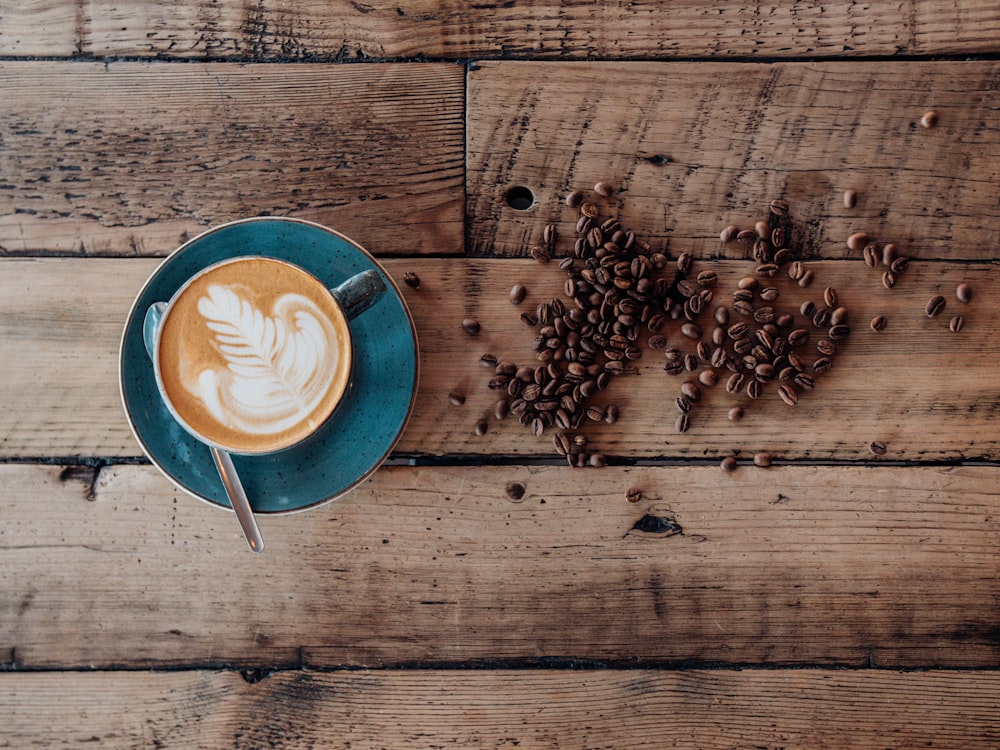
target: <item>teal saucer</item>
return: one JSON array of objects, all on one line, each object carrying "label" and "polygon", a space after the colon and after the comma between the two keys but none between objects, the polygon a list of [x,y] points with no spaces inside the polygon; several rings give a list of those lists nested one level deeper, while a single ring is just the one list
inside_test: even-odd
[{"label": "teal saucer", "polygon": [[123,403],[130,426],[146,455],[169,479],[194,496],[221,507],[231,507],[207,447],[188,434],[171,416],[157,390],[153,368],[145,349],[142,332],[143,318],[151,303],[168,300],[186,279],[201,269],[226,259],[244,255],[262,255],[286,260],[304,268],[332,287],[365,270],[376,269],[386,283],[387,291],[372,307],[350,322],[354,351],[352,383],[336,412],[315,435],[295,447],[267,456],[232,456],[255,513],[285,513],[309,508],[337,498],[354,488],[380,466],[396,444],[411,414],[418,378],[417,339],[412,319],[398,288],[370,254],[342,234],[307,221],[279,218],[254,218],[218,226],[189,241],[165,259],[142,288],[131,309],[122,336],[119,361],[119,380]]}]

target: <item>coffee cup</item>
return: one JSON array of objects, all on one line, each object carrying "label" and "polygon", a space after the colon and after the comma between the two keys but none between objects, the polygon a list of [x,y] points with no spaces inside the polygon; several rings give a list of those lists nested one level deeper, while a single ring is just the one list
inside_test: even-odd
[{"label": "coffee cup", "polygon": [[350,389],[353,354],[350,321],[374,303],[387,289],[380,275],[374,270],[363,271],[332,290],[304,268],[277,258],[253,255],[231,258],[206,267],[187,279],[168,301],[152,303],[143,320],[143,340],[152,358],[158,392],[173,418],[197,440],[229,453],[244,455],[272,454],[292,447],[310,438],[327,422]]}]

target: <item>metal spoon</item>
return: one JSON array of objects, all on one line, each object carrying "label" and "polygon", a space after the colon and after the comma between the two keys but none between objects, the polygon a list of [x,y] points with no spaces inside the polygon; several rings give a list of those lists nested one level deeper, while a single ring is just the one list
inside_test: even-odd
[{"label": "metal spoon", "polygon": [[[264,542],[247,496],[229,453],[213,446],[208,446],[223,485],[250,548],[255,553],[261,553],[264,548]],[[166,307],[165,303],[155,303],[148,310],[143,323],[143,339],[148,356],[153,361],[155,333]]]}]

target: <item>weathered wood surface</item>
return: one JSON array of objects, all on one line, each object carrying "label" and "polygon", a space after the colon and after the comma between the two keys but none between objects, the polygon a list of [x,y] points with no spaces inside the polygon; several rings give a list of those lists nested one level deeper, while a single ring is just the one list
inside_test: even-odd
[{"label": "weathered wood surface", "polygon": [[[483,255],[525,255],[547,222],[576,220],[561,200],[571,189],[590,189],[597,180],[608,180],[620,188],[609,207],[638,235],[656,246],[708,256],[741,257],[738,246],[720,247],[717,234],[729,222],[751,227],[773,198],[786,198],[802,228],[801,249],[828,258],[850,256],[844,240],[859,228],[920,258],[994,259],[1000,242],[1000,211],[994,189],[1000,175],[1000,131],[995,126],[995,91],[1000,85],[1000,62],[977,62],[713,64],[482,62],[469,72],[468,179],[471,253]],[[537,202],[530,210],[515,210],[503,198],[515,185],[530,188]],[[856,208],[846,210],[841,198],[848,187],[860,194]],[[919,125],[923,113],[937,110],[939,124],[930,130]]]},{"label": "weathered wood surface", "polygon": [[[834,358],[835,365],[792,410],[779,400],[773,387],[758,401],[728,395],[721,384],[707,389],[693,412],[691,431],[680,436],[674,431],[675,399],[684,378],[663,373],[663,354],[647,349],[634,374],[618,377],[596,402],[619,404],[623,417],[614,425],[591,425],[585,429],[595,449],[623,459],[715,458],[736,451],[742,458],[764,449],[784,459],[869,460],[868,443],[880,439],[890,447],[885,461],[994,460],[1000,455],[997,378],[1000,335],[990,307],[1000,285],[997,267],[987,263],[914,262],[892,292],[881,287],[880,275],[860,262],[825,261],[815,264],[817,282],[805,291],[785,280],[777,307],[796,312],[803,299],[821,300],[823,287],[833,286],[851,312],[854,332]],[[49,258],[0,260],[0,455],[9,457],[136,456],[141,453],[127,426],[117,390],[117,343],[132,299],[158,260]],[[419,290],[402,287],[412,311],[421,346],[421,383],[413,417],[397,450],[404,455],[513,455],[556,458],[549,434],[537,439],[511,419],[496,423],[482,439],[472,434],[475,421],[492,411],[498,393],[486,388],[491,372],[478,364],[485,352],[521,364],[536,364],[531,346],[535,334],[519,320],[520,312],[562,294],[564,274],[552,263],[543,267],[530,260],[396,259],[385,264],[396,279],[411,269],[423,280]],[[725,299],[752,262],[704,261],[696,266],[719,271],[718,295]],[[923,313],[927,300],[938,292],[949,299],[944,316],[931,320]],[[520,308],[510,304],[507,292],[515,281],[525,282],[531,291]],[[976,295],[970,304],[957,303],[952,292],[961,280],[972,284]],[[470,339],[459,324],[470,315],[482,321],[482,333]],[[747,416],[737,425],[726,420],[727,409],[738,404],[747,407]],[[948,330],[948,318],[957,312],[966,316],[966,328],[957,335]],[[890,328],[877,335],[867,324],[878,313],[887,315]],[[671,344],[694,351],[673,322],[668,329]],[[447,397],[453,389],[467,394],[463,407],[452,406]]]},{"label": "weathered wood surface", "polygon": [[0,36],[0,55],[143,56],[162,58],[322,59],[511,57],[566,58],[712,58],[970,54],[996,52],[1000,21],[996,7],[985,0],[909,0],[903,3],[793,2],[779,4],[727,0],[709,5],[692,0],[615,4],[599,7],[551,2],[446,4],[422,0],[399,5],[311,0],[291,4],[270,0],[257,3],[153,0],[130,4],[48,0],[30,3],[5,3]]},{"label": "weathered wood surface", "polygon": [[151,747],[262,747],[425,748],[429,747],[498,748],[687,748],[728,750],[735,747],[894,748],[929,746],[959,750],[995,746],[1000,730],[1000,680],[994,672],[924,673],[846,672],[813,670],[741,671],[716,670],[675,672],[504,671],[281,673],[251,684],[234,672],[15,674],[0,675],[0,715],[6,718],[0,748],[67,748],[92,743],[111,750]]},{"label": "weathered wood surface", "polygon": [[[582,659],[628,666],[708,663],[877,667],[966,667],[995,665],[1000,651],[994,608],[1000,589],[994,566],[1000,535],[996,468],[744,467],[729,475],[714,467],[615,467],[588,471],[557,467],[385,467],[343,500],[306,513],[260,520],[269,551],[260,557],[249,556],[233,515],[191,499],[147,466],[116,466],[100,469],[8,464],[0,467],[0,662],[20,669],[215,665],[312,667],[423,665],[502,660]],[[644,492],[637,504],[624,499],[630,486]],[[511,481],[524,484],[523,497],[506,490]]]},{"label": "weathered wood surface", "polygon": [[0,254],[63,253],[164,256],[188,238],[217,223],[257,215],[294,216],[334,226],[378,254],[461,253],[464,249],[464,69],[452,64],[381,64],[357,66],[116,63],[20,62],[0,62],[0,176]]}]

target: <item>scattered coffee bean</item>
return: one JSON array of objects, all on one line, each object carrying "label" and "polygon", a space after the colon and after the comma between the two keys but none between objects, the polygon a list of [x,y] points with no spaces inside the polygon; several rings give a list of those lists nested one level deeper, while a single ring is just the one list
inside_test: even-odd
[{"label": "scattered coffee bean", "polygon": [[765,452],[756,453],[753,459],[754,464],[759,467],[764,468],[771,467],[773,459],[772,454]]},{"label": "scattered coffee bean", "polygon": [[590,466],[595,467],[604,467],[607,463],[606,458],[603,454],[599,453],[592,453],[589,458],[589,462]]},{"label": "scattered coffee bean", "polygon": [[769,207],[772,214],[779,217],[784,217],[788,215],[790,206],[785,200],[776,199],[771,201]]},{"label": "scattered coffee bean", "polygon": [[744,411],[742,407],[736,406],[730,409],[727,413],[727,417],[729,421],[736,422],[741,420],[744,415]]},{"label": "scattered coffee bean", "polygon": [[887,451],[887,447],[885,443],[877,440],[873,441],[869,444],[869,451],[874,455],[878,457],[884,456]]},{"label": "scattered coffee bean", "polygon": [[687,338],[693,340],[699,340],[702,336],[702,330],[696,323],[688,322],[681,325],[681,334]]},{"label": "scattered coffee bean", "polygon": [[474,430],[476,435],[483,436],[487,433],[488,429],[488,422],[484,419],[479,419],[475,424]]},{"label": "scattered coffee bean", "polygon": [[946,301],[944,297],[940,295],[937,295],[928,302],[925,309],[926,315],[931,318],[937,317],[944,309],[946,305]]},{"label": "scattered coffee bean", "polygon": [[494,409],[494,416],[498,421],[502,421],[508,416],[510,408],[509,402],[505,399],[501,399],[496,402]]},{"label": "scattered coffee bean", "polygon": [[721,461],[720,466],[723,470],[727,472],[731,472],[735,471],[738,467],[738,463],[736,458],[732,456],[727,456]]},{"label": "scattered coffee bean", "polygon": [[843,204],[845,208],[854,208],[856,204],[857,200],[857,194],[855,190],[851,189],[846,189],[843,195]]},{"label": "scattered coffee bean", "polygon": [[531,247],[530,254],[532,258],[540,263],[548,263],[551,257],[548,249],[543,246],[540,245]]},{"label": "scattered coffee bean", "polygon": [[687,274],[691,272],[693,264],[693,257],[688,253],[681,253],[676,260],[676,266],[679,271],[684,274]]},{"label": "scattered coffee bean", "polygon": [[837,308],[838,296],[835,289],[831,287],[827,287],[824,291],[824,301],[828,308]]},{"label": "scattered coffee bean", "polygon": [[704,370],[699,373],[698,379],[701,384],[710,387],[715,386],[718,382],[718,373],[714,370]]},{"label": "scattered coffee bean", "polygon": [[475,335],[479,333],[481,327],[479,321],[473,318],[468,318],[463,320],[461,326],[466,333],[470,335]]},{"label": "scattered coffee bean", "polygon": [[805,288],[811,285],[813,281],[814,277],[814,272],[811,268],[804,271],[802,277],[798,281],[798,286],[801,288]]},{"label": "scattered coffee bean", "polygon": [[869,243],[864,248],[863,253],[864,261],[868,267],[874,269],[878,267],[880,260],[880,255],[877,247],[874,243]]},{"label": "scattered coffee bean", "polygon": [[920,123],[923,128],[928,129],[935,127],[938,123],[939,117],[938,113],[932,110],[925,113],[921,118]]},{"label": "scattered coffee bean", "polygon": [[566,195],[565,200],[566,205],[571,208],[576,208],[580,206],[584,198],[584,193],[578,190],[574,190]]},{"label": "scattered coffee bean", "polygon": [[847,247],[852,251],[857,252],[861,252],[865,246],[869,243],[869,236],[866,232],[860,231],[850,235],[847,240]]},{"label": "scattered coffee bean", "polygon": [[759,239],[765,239],[769,237],[771,233],[769,223],[763,220],[755,222],[754,228]]},{"label": "scattered coffee bean", "polygon": [[969,303],[972,298],[972,287],[967,283],[962,282],[956,288],[956,298],[963,303]]},{"label": "scattered coffee bean", "polygon": [[871,320],[870,326],[873,331],[880,332],[886,329],[888,322],[888,318],[884,315],[879,315]]},{"label": "scattered coffee bean", "polygon": [[614,188],[610,183],[603,181],[599,181],[594,186],[594,192],[601,196],[606,198],[611,196],[614,192]]},{"label": "scattered coffee bean", "polygon": [[525,298],[527,290],[525,286],[521,284],[515,284],[511,289],[509,295],[510,302],[515,305],[519,305]]},{"label": "scattered coffee bean", "polygon": [[491,369],[496,367],[498,363],[498,359],[493,355],[488,353],[484,353],[480,358],[480,362],[481,366],[486,367]]},{"label": "scattered coffee bean", "polygon": [[700,400],[701,396],[701,391],[698,385],[693,381],[684,381],[680,388],[682,395],[692,402],[696,402]]},{"label": "scattered coffee bean", "polygon": [[583,202],[580,207],[580,212],[583,217],[590,219],[595,219],[599,214],[599,209],[597,205],[591,202]]},{"label": "scattered coffee bean", "polygon": [[632,504],[640,502],[643,496],[642,490],[636,487],[631,487],[626,490],[625,497],[627,502]]},{"label": "scattered coffee bean", "polygon": [[790,406],[795,406],[798,400],[798,396],[794,388],[788,385],[782,385],[777,388],[779,396],[784,402]]},{"label": "scattered coffee bean", "polygon": [[894,274],[890,271],[885,271],[882,276],[882,285],[887,289],[891,289],[895,287],[896,282],[896,278]]},{"label": "scattered coffee bean", "polygon": [[954,315],[951,319],[949,323],[949,329],[954,333],[958,333],[963,329],[964,325],[964,317],[961,315]]},{"label": "scattered coffee bean", "polygon": [[516,481],[512,481],[506,485],[505,490],[508,498],[513,501],[518,501],[522,500],[527,489],[523,483]]},{"label": "scattered coffee bean", "polygon": [[466,400],[465,394],[457,391],[452,391],[448,397],[451,404],[456,406],[460,406],[464,404]]},{"label": "scattered coffee bean", "polygon": [[890,270],[897,275],[902,274],[908,267],[909,263],[909,259],[905,257],[897,257],[890,263]]},{"label": "scattered coffee bean", "polygon": [[739,230],[735,225],[727,225],[720,233],[720,240],[725,243],[731,242],[737,237]]},{"label": "scattered coffee bean", "polygon": [[687,432],[690,426],[690,418],[688,413],[680,413],[675,421],[675,430],[679,433],[683,433]]},{"label": "scattered coffee bean", "polygon": [[419,288],[420,284],[420,280],[418,275],[414,272],[410,271],[406,271],[403,275],[403,279],[405,284],[415,289]]}]

